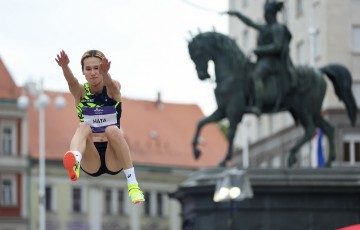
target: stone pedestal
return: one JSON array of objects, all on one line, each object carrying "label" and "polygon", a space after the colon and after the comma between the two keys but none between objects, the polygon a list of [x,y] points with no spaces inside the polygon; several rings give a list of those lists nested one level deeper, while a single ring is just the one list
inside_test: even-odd
[{"label": "stone pedestal", "polygon": [[258,230],[317,230],[336,229],[353,224],[360,223],[360,169],[350,168],[327,168],[325,169],[251,169],[247,170],[254,194],[253,198],[244,200],[240,202],[227,202],[217,203],[213,202],[213,198],[217,176],[224,169],[202,169],[191,175],[170,197],[179,200],[182,206],[183,230],[221,230],[230,229],[231,219],[233,224],[233,229]]}]

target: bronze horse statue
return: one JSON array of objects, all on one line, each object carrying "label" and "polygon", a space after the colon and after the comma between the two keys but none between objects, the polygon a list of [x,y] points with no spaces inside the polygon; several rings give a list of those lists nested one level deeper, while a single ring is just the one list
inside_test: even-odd
[{"label": "bronze horse statue", "polygon": [[[198,122],[195,135],[192,144],[194,152],[194,157],[198,159],[201,153],[197,146],[200,133],[204,125],[213,122],[217,122],[225,118],[229,120],[228,137],[228,147],[226,156],[218,165],[224,168],[228,161],[232,160],[233,150],[233,141],[236,131],[238,123],[241,122],[243,115],[247,113],[252,113],[249,109],[253,100],[252,80],[249,74],[257,63],[252,63],[244,54],[234,41],[226,35],[216,32],[204,32],[197,35],[189,41],[188,46],[190,56],[196,67],[197,75],[200,80],[204,80],[210,78],[208,71],[208,62],[213,61],[215,68],[216,87],[214,91],[218,108],[209,116],[202,119]],[[352,126],[356,124],[357,106],[351,89],[352,83],[352,76],[345,66],[337,64],[330,64],[318,69],[307,66],[296,66],[295,70],[298,84],[296,88],[286,95],[278,95],[279,87],[280,83],[276,75],[267,77],[264,82],[265,88],[265,100],[261,109],[263,113],[272,113],[282,111],[289,111],[293,117],[296,124],[301,124],[305,132],[304,136],[290,149],[290,153],[288,159],[288,166],[293,166],[297,161],[296,154],[303,144],[311,140],[316,133],[316,127],[319,127],[327,137],[329,142],[329,155],[325,165],[330,167],[335,158],[334,133],[334,128],[321,116],[321,109],[326,90],[325,74],[330,79],[335,89],[336,94],[340,100],[344,102]]]}]

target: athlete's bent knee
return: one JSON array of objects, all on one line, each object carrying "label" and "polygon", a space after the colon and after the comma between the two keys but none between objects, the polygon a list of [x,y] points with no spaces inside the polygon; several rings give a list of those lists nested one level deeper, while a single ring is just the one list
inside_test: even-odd
[{"label": "athlete's bent knee", "polygon": [[78,125],[78,130],[82,132],[85,132],[90,134],[92,131],[91,132],[91,128],[87,123],[83,122],[80,122]]},{"label": "athlete's bent knee", "polygon": [[120,130],[116,125],[112,125],[105,128],[105,133],[108,138],[113,136],[121,134]]}]

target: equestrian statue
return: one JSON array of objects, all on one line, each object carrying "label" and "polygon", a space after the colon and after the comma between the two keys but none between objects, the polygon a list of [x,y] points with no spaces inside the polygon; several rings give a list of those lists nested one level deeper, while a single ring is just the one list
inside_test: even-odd
[{"label": "equestrian statue", "polygon": [[288,166],[293,166],[297,161],[296,154],[303,144],[311,140],[316,133],[316,127],[320,128],[327,137],[329,142],[329,156],[325,166],[330,166],[335,159],[334,130],[330,123],[323,118],[321,114],[322,105],[326,91],[326,84],[324,76],[328,77],[334,86],[336,95],[345,104],[348,116],[352,126],[356,124],[357,107],[352,90],[352,75],[345,66],[338,64],[331,64],[318,68],[307,66],[294,66],[290,58],[289,45],[291,38],[291,34],[287,27],[277,22],[276,16],[283,6],[282,2],[266,1],[264,8],[266,24],[257,24],[239,12],[229,11],[224,13],[238,18],[247,25],[259,31],[257,47],[254,51],[257,57],[256,63],[252,62],[249,58],[245,56],[234,40],[223,34],[214,31],[210,32],[199,33],[189,41],[188,48],[190,56],[195,65],[199,80],[209,79],[208,62],[213,61],[215,68],[216,87],[214,91],[218,108],[209,116],[202,119],[198,122],[193,142],[194,157],[198,159],[201,153],[197,146],[200,133],[203,126],[209,123],[217,122],[225,118],[229,119],[229,127],[227,136],[228,142],[228,149],[225,157],[218,165],[224,167],[232,159],[233,151],[233,141],[238,123],[240,123],[244,114],[249,113],[259,115],[266,113],[274,113],[284,111],[289,111],[297,124],[299,124],[304,128],[305,134],[290,150],[288,161]]}]

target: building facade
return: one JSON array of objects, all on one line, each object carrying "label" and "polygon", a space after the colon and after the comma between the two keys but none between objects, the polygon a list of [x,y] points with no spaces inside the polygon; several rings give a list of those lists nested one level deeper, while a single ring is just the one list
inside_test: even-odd
[{"label": "building facade", "polygon": [[[338,63],[347,67],[351,72],[353,79],[353,90],[358,106],[360,101],[360,70],[358,65],[360,56],[360,18],[357,12],[360,10],[360,2],[355,0],[285,0],[283,9],[278,15],[279,22],[286,24],[292,34],[290,49],[291,57],[295,65],[309,65],[318,68],[331,63]],[[285,167],[289,150],[303,133],[302,128],[296,127],[291,116],[286,112],[272,115],[262,115],[259,119],[251,115],[246,116],[246,121],[239,126],[239,131],[235,143],[239,149],[244,149],[248,145],[250,149],[250,166],[255,167]],[[327,90],[323,105],[323,116],[335,127],[336,155],[336,161],[334,165],[348,166],[360,164],[360,130],[358,125],[351,127],[344,105],[336,96],[331,82],[326,78]],[[240,48],[249,56],[256,60],[252,52],[256,45],[257,31],[245,25],[235,17],[230,17],[229,22],[229,35],[236,40]],[[264,22],[263,9],[265,0],[229,0],[229,10],[239,11],[256,22]],[[316,160],[311,153],[314,149],[312,144],[308,143],[298,153],[299,167],[314,167]],[[242,151],[240,150],[235,158],[235,164],[242,164]],[[324,148],[327,149],[327,143],[325,139]],[[244,135],[242,130],[247,130]],[[248,141],[243,141],[244,138]]]},{"label": "building facade", "polygon": [[20,95],[17,86],[11,78],[9,73],[5,67],[3,62],[0,58],[0,77],[3,81],[0,85],[0,230],[19,230],[26,229],[29,224],[30,218],[28,202],[29,198],[27,193],[29,186],[29,178],[28,173],[29,169],[28,158],[26,147],[27,142],[24,133],[26,133],[27,121],[26,116],[17,106],[17,99]]}]

